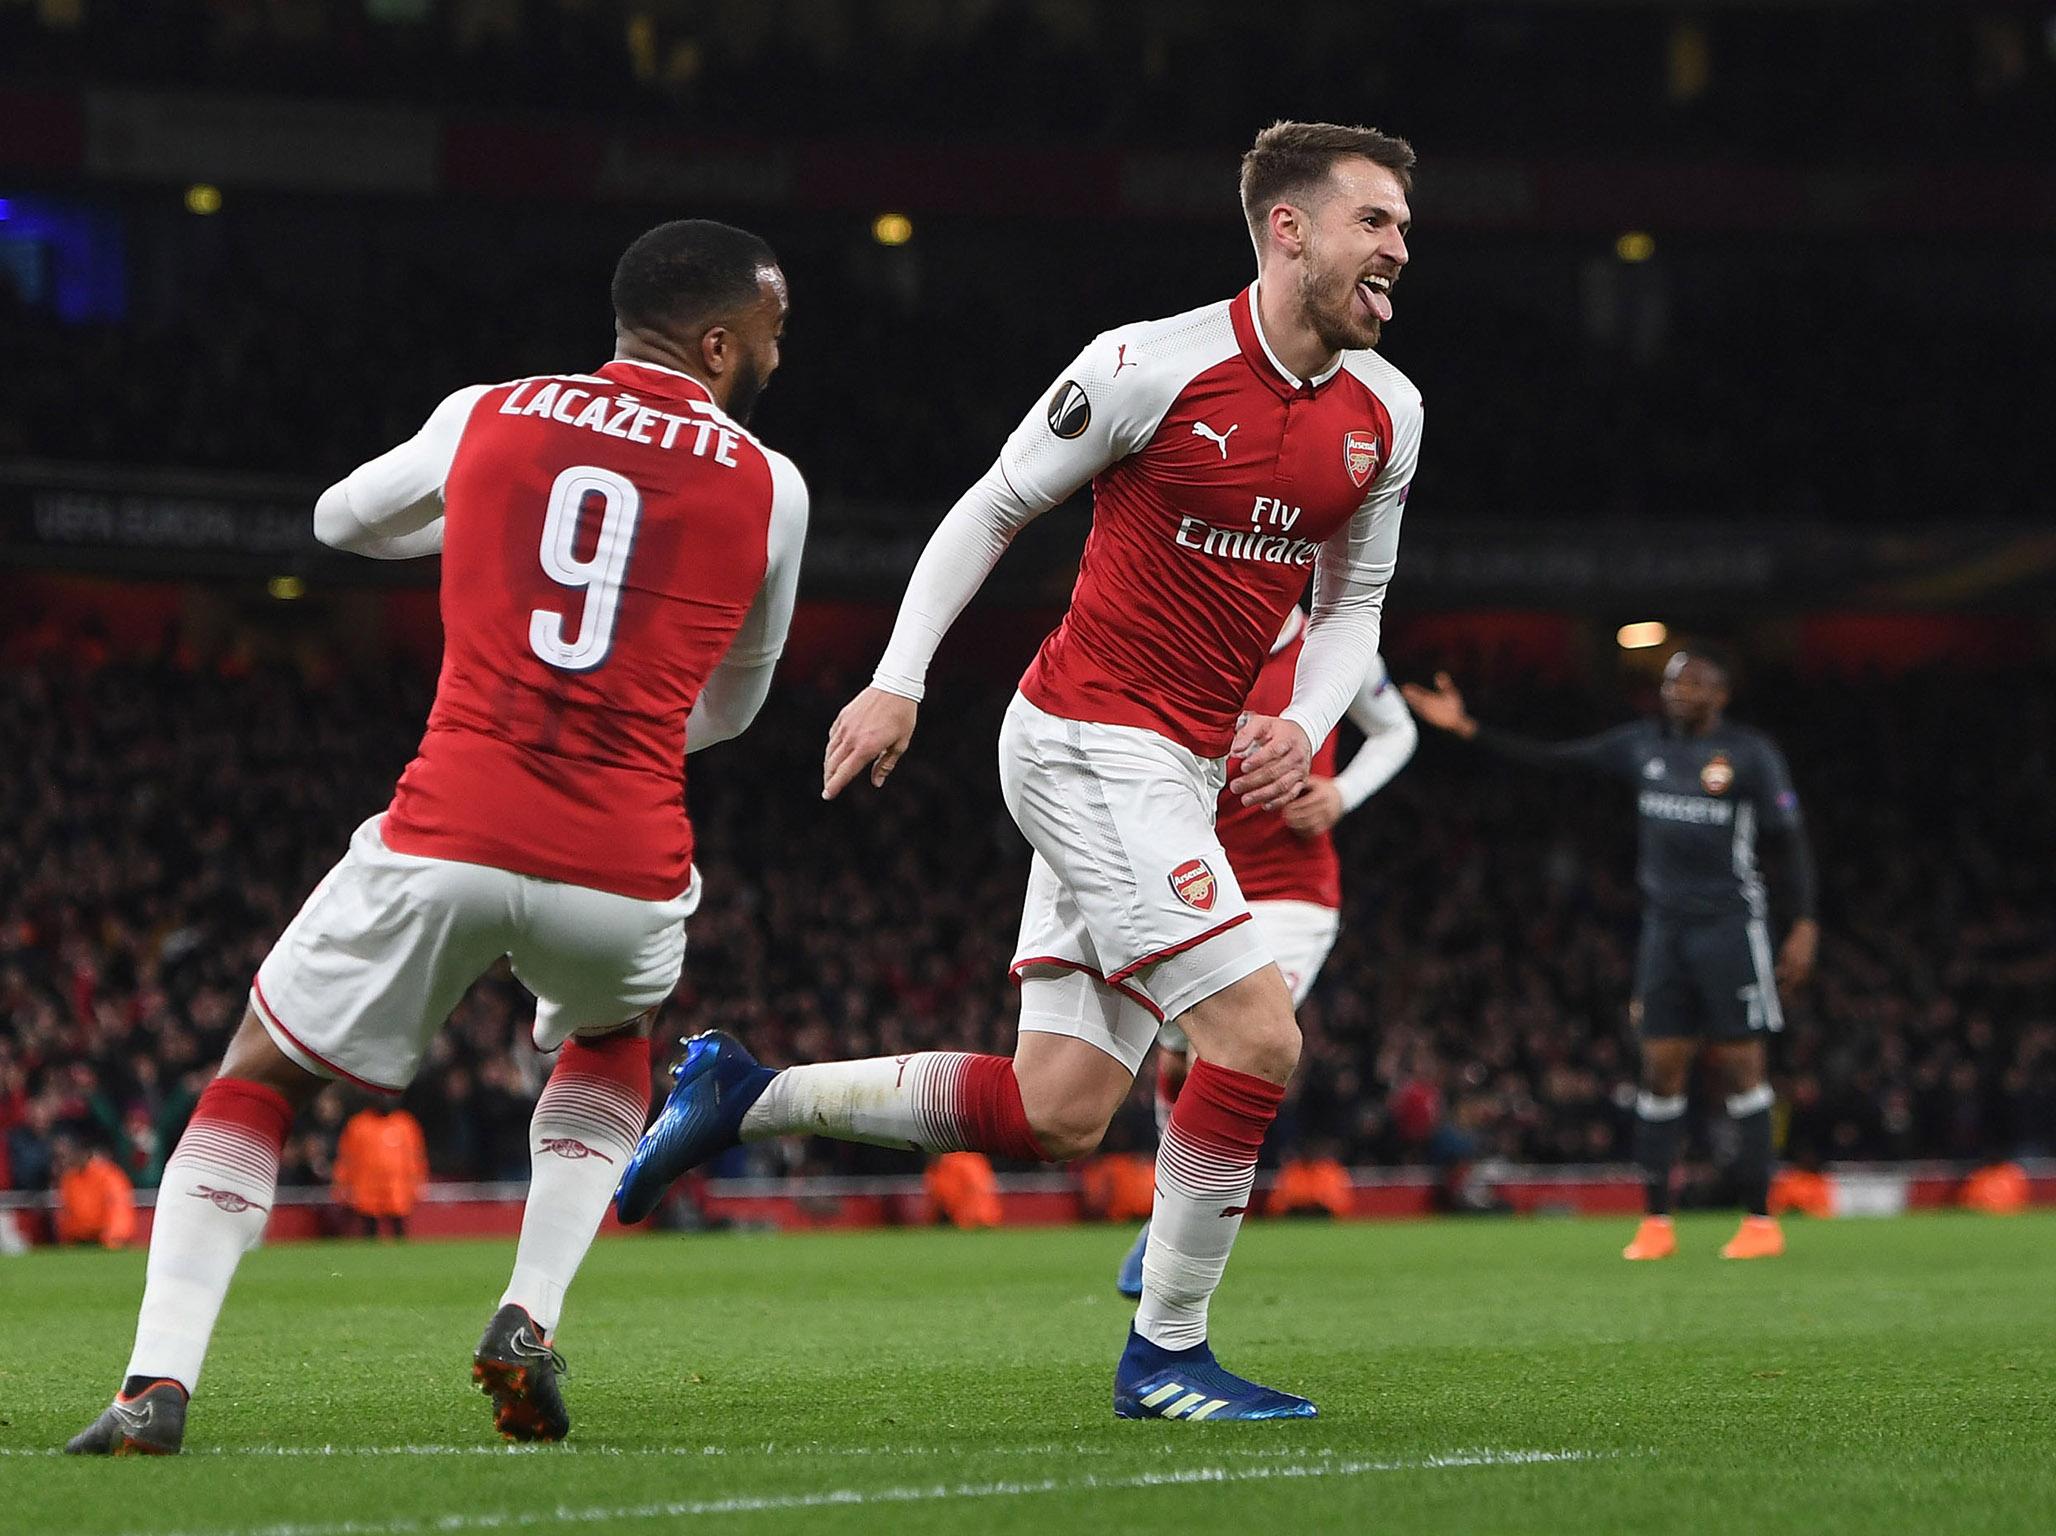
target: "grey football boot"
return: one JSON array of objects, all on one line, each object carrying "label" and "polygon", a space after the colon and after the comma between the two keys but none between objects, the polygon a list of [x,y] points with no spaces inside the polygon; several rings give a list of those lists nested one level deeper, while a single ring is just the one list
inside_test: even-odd
[{"label": "grey football boot", "polygon": [[567,1435],[572,1423],[557,1380],[565,1371],[564,1360],[543,1336],[528,1312],[516,1304],[501,1306],[489,1323],[474,1355],[473,1379],[494,1402],[494,1424],[504,1438],[523,1441],[559,1441]]},{"label": "grey football boot", "polygon": [[119,1395],[99,1417],[66,1444],[65,1452],[74,1455],[175,1455],[181,1451],[189,1397],[181,1384],[163,1379],[133,1396]]}]

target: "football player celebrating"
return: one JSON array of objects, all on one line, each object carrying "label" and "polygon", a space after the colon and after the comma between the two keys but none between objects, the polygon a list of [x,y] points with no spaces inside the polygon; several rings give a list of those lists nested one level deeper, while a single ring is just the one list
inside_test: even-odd
[{"label": "football player celebrating", "polygon": [[[1073,1160],[1094,1150],[1165,1021],[1179,1021],[1198,1055],[1162,1140],[1143,1299],[1114,1376],[1114,1410],[1123,1417],[1307,1418],[1314,1404],[1227,1373],[1208,1348],[1208,1308],[1248,1205],[1258,1150],[1300,1051],[1291,995],[1214,832],[1214,808],[1225,785],[1242,804],[1276,813],[1304,789],[1312,761],[1371,668],[1422,429],[1418,391],[1374,350],[1407,258],[1411,147],[1374,129],[1282,122],[1264,130],[1242,162],[1241,195],[1259,276],[1233,297],[1175,317],[1119,327],[1090,342],[937,528],[917,565],[874,682],[838,715],[825,753],[823,794],[832,798],[863,773],[881,787],[911,743],[928,665],[943,636],[1020,530],[1090,481],[1094,519],[1069,609],[1023,678],[1002,725],[999,758],[1003,798],[1034,852],[1013,971],[1021,986],[1020,1039],[1013,1058],[949,1052],[765,1070],[728,1036],[697,1037],[676,1070],[676,1086],[626,1174],[619,1203],[626,1220],[648,1212],[672,1178],[740,1140],[810,1133],[936,1151],[971,1149],[1011,1159]],[[1277,715],[1245,714],[1245,699],[1312,568],[1314,600],[1290,700]]]},{"label": "football player celebrating", "polygon": [[459,389],[411,440],[355,470],[319,498],[314,525],[325,543],[382,559],[442,553],[443,666],[426,733],[387,810],[365,821],[259,968],[241,1026],[164,1171],[135,1343],[120,1395],[67,1449],[77,1454],[176,1453],[213,1327],[241,1255],[262,1236],[291,1118],[332,1079],[391,1095],[407,1085],[436,1031],[474,980],[503,955],[538,997],[534,1043],[558,1057],[532,1116],[532,1175],[512,1278],[474,1356],[474,1373],[508,1438],[559,1440],[570,1428],[550,1334],[648,1112],[650,1024],[681,973],[686,921],[701,897],[684,799],[685,755],[740,733],[762,705],[791,616],[808,503],[798,471],[742,425],[777,361],[788,296],[776,258],[760,238],[712,221],[678,221],[650,231],[627,248],[613,278],[616,356],[597,370]]}]

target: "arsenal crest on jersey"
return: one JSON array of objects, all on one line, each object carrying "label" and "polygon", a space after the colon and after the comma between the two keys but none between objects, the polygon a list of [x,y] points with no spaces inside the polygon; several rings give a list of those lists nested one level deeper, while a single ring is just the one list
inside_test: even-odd
[{"label": "arsenal crest on jersey", "polygon": [[1733,784],[1735,773],[1729,758],[1724,754],[1716,753],[1701,770],[1700,779],[1702,786],[1708,794],[1717,796],[1725,794]]},{"label": "arsenal crest on jersey", "polygon": [[1177,898],[1189,907],[1202,912],[1210,911],[1214,904],[1218,888],[1215,875],[1205,860],[1195,858],[1180,864],[1169,875],[1169,882]]},{"label": "arsenal crest on jersey", "polygon": [[1366,485],[1379,466],[1380,448],[1377,435],[1373,431],[1357,430],[1346,433],[1344,441],[1345,467],[1353,483],[1360,488]]}]

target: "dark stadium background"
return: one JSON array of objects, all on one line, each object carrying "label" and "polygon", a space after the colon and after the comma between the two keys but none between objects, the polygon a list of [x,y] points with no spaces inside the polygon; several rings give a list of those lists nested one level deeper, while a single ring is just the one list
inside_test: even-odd
[{"label": "dark stadium background", "polygon": [[[1222,298],[1251,274],[1233,191],[1236,154],[1274,116],[1363,120],[1413,137],[1421,153],[1413,258],[1384,351],[1423,387],[1431,423],[1388,614],[1386,654],[1403,679],[1452,669],[1487,720],[1568,736],[1645,709],[1662,652],[1616,642],[1631,621],[1729,640],[1745,659],[1736,711],[1789,749],[1823,873],[1823,961],[1775,1052],[1782,1156],[1799,1165],[2056,1156],[2056,531],[2056,11],[2047,5],[1341,3],[698,4],[675,0],[0,0],[0,1190],[42,1191],[60,1133],[107,1145],[147,1188],[219,1054],[258,958],[409,756],[434,682],[433,566],[357,562],[314,545],[307,519],[317,489],[406,434],[455,385],[594,364],[609,352],[605,277],[625,240],[668,216],[725,217],[771,239],[794,285],[786,359],[754,425],[801,464],[816,495],[804,608],[775,700],[748,737],[692,764],[707,892],[669,1027],[733,1027],[774,1060],[1011,1043],[1008,957],[1026,857],[995,793],[992,738],[1010,680],[1061,607],[1085,518],[1073,508],[1032,529],[951,641],[913,754],[888,793],[823,807],[816,777],[826,720],[867,673],[920,540],[1081,343],[1104,326]],[[1271,1143],[1371,1166],[1623,1161],[1635,1068],[1624,1016],[1636,922],[1626,795],[1506,768],[1438,740],[1342,831],[1350,903],[1339,948],[1305,1014],[1309,1068]],[[495,976],[466,999],[410,1095],[441,1179],[522,1179],[537,1072],[524,993]],[[291,1143],[286,1181],[322,1185],[347,1103],[338,1089]],[[817,1144],[757,1173],[909,1171],[889,1153]],[[1141,1100],[1114,1142],[1147,1132]]]}]

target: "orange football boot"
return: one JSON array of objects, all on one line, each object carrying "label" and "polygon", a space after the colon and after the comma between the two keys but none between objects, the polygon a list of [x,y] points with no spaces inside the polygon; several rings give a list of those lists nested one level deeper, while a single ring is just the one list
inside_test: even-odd
[{"label": "orange football boot", "polygon": [[1653,1215],[1643,1218],[1632,1241],[1623,1251],[1623,1257],[1629,1260],[1656,1260],[1670,1257],[1676,1252],[1676,1239],[1672,1218],[1667,1215]]},{"label": "orange football boot", "polygon": [[1744,1218],[1736,1234],[1720,1251],[1723,1259],[1754,1259],[1776,1257],[1784,1253],[1785,1245],[1780,1225],[1774,1217],[1750,1215]]}]

